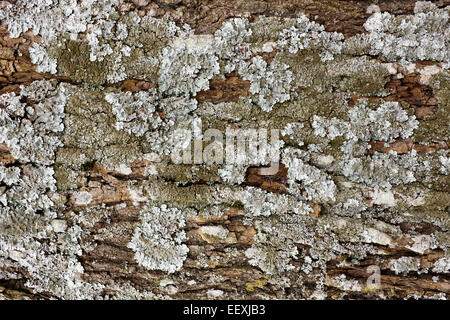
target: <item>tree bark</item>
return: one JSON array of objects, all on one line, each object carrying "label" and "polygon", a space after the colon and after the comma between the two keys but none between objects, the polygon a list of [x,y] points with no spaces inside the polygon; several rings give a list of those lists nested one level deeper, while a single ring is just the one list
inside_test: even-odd
[{"label": "tree bark", "polygon": [[[245,1],[132,0],[87,10],[87,17],[61,14],[63,6],[76,10],[84,3],[40,5],[34,0],[28,9],[19,1],[1,1],[0,70],[0,299],[446,299],[450,293],[448,152],[449,70],[449,0],[417,3],[407,0],[383,1],[327,0]],[[279,129],[281,161],[276,171],[267,173],[273,162],[253,161],[243,164],[174,163],[168,150],[175,129],[190,128],[200,119],[203,133],[213,128],[225,135],[227,129]],[[210,141],[203,141],[203,152]]]}]

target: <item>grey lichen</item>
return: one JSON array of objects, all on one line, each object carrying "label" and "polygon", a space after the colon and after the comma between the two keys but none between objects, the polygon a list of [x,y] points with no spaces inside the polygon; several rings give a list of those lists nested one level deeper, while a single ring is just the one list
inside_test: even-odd
[{"label": "grey lichen", "polygon": [[226,165],[222,168],[218,170],[218,172],[224,182],[232,185],[235,184],[239,185],[245,181],[245,177],[246,171],[247,170],[246,166],[241,165],[237,165],[230,164]]},{"label": "grey lichen", "polygon": [[283,30],[277,43],[279,47],[286,48],[289,52],[294,54],[301,50],[318,50],[322,61],[332,60],[334,55],[340,53],[343,43],[344,36],[340,33],[332,32],[326,32],[323,26],[314,22],[312,22],[303,14],[298,18],[297,18],[294,25],[288,29]]},{"label": "grey lichen", "polygon": [[99,1],[89,0],[79,3],[75,0],[48,0],[44,1],[38,0],[24,1],[20,0],[13,3],[8,3],[3,9],[0,14],[0,19],[4,19],[6,23],[11,36],[15,38],[25,31],[32,30],[35,35],[39,34],[47,40],[50,40],[57,36],[57,32],[70,32],[74,34],[85,31],[87,23],[92,19],[98,19],[107,18],[111,12],[111,9],[119,3],[115,0],[111,1]]},{"label": "grey lichen", "polygon": [[[197,108],[197,100],[186,97],[175,97],[161,98],[155,89],[148,91],[140,92],[133,94],[129,92],[109,93],[105,94],[105,100],[112,105],[112,112],[116,117],[116,129],[121,130],[139,137],[144,136],[150,144],[153,150],[158,153],[166,154],[173,150],[178,140],[176,129],[188,129],[195,119],[190,113]],[[163,112],[165,116],[161,117],[158,111]]]},{"label": "grey lichen", "polygon": [[371,158],[366,157],[349,159],[342,162],[342,172],[349,180],[366,184],[372,187],[384,190],[390,190],[392,185],[407,184],[416,181],[414,174],[415,167],[420,165],[417,160],[415,150],[411,154],[403,155],[398,155],[394,152],[387,154],[383,154],[377,153]]},{"label": "grey lichen", "polygon": [[426,60],[443,61],[448,66],[450,53],[448,43],[448,37],[450,30],[448,22],[449,17],[448,8],[439,9],[436,5],[430,2],[424,5],[424,2],[417,2],[415,9],[415,14],[410,16],[394,16],[387,12],[376,12],[367,20],[364,26],[368,34],[360,35],[354,37],[347,40],[344,47],[343,52],[354,52],[355,48],[364,53],[379,56],[389,61],[394,61],[400,59],[412,61],[419,60]]},{"label": "grey lichen", "polygon": [[[325,202],[334,200],[336,191],[336,187],[333,181],[326,173],[315,167],[305,162],[305,153],[300,150],[286,148],[283,153],[282,162],[289,168],[288,175],[288,181],[289,185],[288,192],[294,194],[300,199],[301,199]],[[306,191],[306,195],[303,194],[301,190],[303,187]]]},{"label": "grey lichen", "polygon": [[313,117],[312,126],[316,135],[333,140],[342,136],[346,139],[340,148],[343,155],[340,166],[342,174],[352,181],[365,183],[372,187],[390,189],[392,184],[408,183],[416,181],[412,170],[421,164],[419,164],[414,151],[405,155],[398,155],[394,152],[383,154],[376,153],[370,158],[365,155],[370,146],[368,141],[381,141],[388,143],[400,138],[405,139],[410,137],[418,126],[418,122],[414,116],[410,116],[401,108],[397,102],[384,102],[375,110],[369,109],[366,100],[362,100],[359,104],[348,111],[349,121],[334,118],[328,119],[317,116]]},{"label": "grey lichen", "polygon": [[420,268],[420,260],[419,258],[411,257],[401,257],[397,259],[393,259],[389,262],[391,263],[390,269],[396,273],[396,274],[403,273],[413,272],[415,271],[417,272]]},{"label": "grey lichen", "polygon": [[53,74],[57,74],[57,59],[50,57],[44,47],[39,44],[35,43],[29,48],[29,50],[31,61],[33,64],[37,65],[36,71],[41,72],[49,72]]},{"label": "grey lichen", "polygon": [[238,71],[244,80],[250,80],[250,92],[257,95],[256,103],[263,111],[270,111],[276,103],[281,103],[290,99],[290,84],[292,80],[292,73],[289,69],[289,66],[275,61],[268,65],[261,56],[252,57],[251,63],[242,63],[239,68]]},{"label": "grey lichen", "polygon": [[214,37],[205,35],[203,36],[187,35],[184,37],[179,37],[174,40],[171,45],[163,49],[161,57],[161,69],[158,82],[162,93],[178,95],[187,95],[191,93],[195,96],[198,91],[209,89],[209,80],[215,75],[219,73],[219,69],[218,57],[214,55]]},{"label": "grey lichen", "polygon": [[36,35],[41,35],[44,41],[44,46],[40,45],[35,44],[30,51],[32,61],[38,65],[38,71],[56,73],[56,63],[54,58],[49,58],[45,51],[45,45],[54,40],[59,34],[64,32],[72,34],[76,37],[78,33],[84,32],[98,20],[108,18],[113,9],[118,3],[118,1],[96,1],[90,0],[79,3],[75,0],[52,0],[46,1],[35,0],[31,1],[18,1],[13,4],[9,3],[0,11],[0,19],[4,20],[10,33],[11,37],[16,38],[26,31],[31,30]]},{"label": "grey lichen", "polygon": [[[161,298],[126,284],[85,283],[82,279],[84,269],[78,257],[96,246],[83,238],[86,229],[97,229],[96,240],[113,239],[120,233],[135,228],[127,245],[140,267],[178,275],[190,252],[186,223],[188,219],[223,219],[231,206],[239,208],[244,227],[256,232],[251,245],[245,252],[249,264],[269,275],[273,288],[285,288],[296,282],[314,281],[309,297],[324,298],[327,284],[348,292],[361,292],[362,284],[343,275],[326,277],[329,264],[348,256],[353,264],[375,255],[384,257],[387,249],[398,249],[401,241],[408,243],[400,248],[421,255],[448,251],[446,208],[448,196],[436,186],[449,172],[448,150],[421,155],[413,149],[399,155],[395,151],[370,153],[371,142],[388,144],[414,137],[446,142],[444,113],[447,105],[449,50],[448,8],[440,9],[430,2],[417,2],[414,15],[394,16],[371,6],[372,15],[364,25],[367,32],[345,39],[342,34],[329,32],[303,15],[294,20],[265,16],[251,22],[244,17],[226,20],[213,35],[196,34],[188,25],[178,26],[173,21],[117,11],[118,1],[33,0],[4,4],[0,16],[14,39],[30,29],[43,40],[30,46],[29,54],[38,71],[69,77],[76,85],[38,80],[14,93],[0,95],[0,144],[5,145],[13,160],[11,165],[0,165],[0,269],[24,269],[30,278],[25,286],[57,298],[99,298],[105,288],[122,291],[116,298]],[[193,130],[195,138],[203,138],[202,119],[209,128],[215,125],[245,128],[258,124],[282,129],[283,140],[269,147],[282,150],[281,162],[287,169],[286,193],[280,194],[244,185],[248,166],[266,166],[271,160],[258,153],[236,153],[233,164],[186,166],[168,163],[168,155],[180,144],[189,149],[178,129]],[[432,88],[440,104],[436,118],[444,124],[431,133],[428,120],[417,120],[407,103],[384,101],[390,92],[386,85],[402,69],[420,74],[420,84]],[[210,89],[211,79],[227,79],[234,70],[241,80],[250,82],[249,96],[230,102],[200,102],[198,93]],[[417,257],[405,256],[390,260],[388,268],[397,274],[416,272],[449,273],[448,256],[436,260],[431,268],[422,268]],[[109,213],[119,208],[139,211],[140,222],[111,225]],[[199,227],[199,232],[220,242],[237,241],[226,228],[216,225]],[[151,87],[132,93],[109,86],[126,79],[143,80]],[[192,264],[199,268],[216,267],[221,258],[200,253]],[[125,196],[112,194],[111,206],[93,207],[98,192],[116,192],[120,187]],[[404,232],[404,222],[430,225],[431,234],[422,234],[413,228]],[[431,60],[444,63],[417,69],[406,61]],[[172,278],[160,285],[169,295],[178,293]],[[239,249],[224,246],[223,255],[238,260]],[[143,162],[143,176],[129,164],[137,160]],[[18,274],[1,270],[0,277],[17,278]],[[208,290],[208,296],[219,297],[221,290]],[[400,64],[386,64],[372,57]],[[240,140],[252,142],[253,134]]]},{"label": "grey lichen", "polygon": [[[61,143],[56,133],[61,132],[64,127],[62,121],[64,117],[64,108],[67,98],[66,89],[64,85],[58,85],[56,88],[56,82],[38,81],[27,87],[22,89],[20,94],[9,93],[0,97],[0,102],[5,106],[1,110],[1,115],[2,127],[0,137],[0,143],[4,143],[12,149],[11,153],[13,157],[25,163],[32,162],[37,164],[48,165],[52,164],[55,150]],[[24,98],[38,100],[34,107],[30,107],[25,103],[19,102]]]},{"label": "grey lichen", "polygon": [[143,209],[140,214],[141,224],[136,227],[133,237],[128,245],[135,253],[135,258],[138,263],[149,270],[161,270],[170,273],[180,270],[189,250],[183,242],[186,238],[185,232],[179,229],[185,226],[185,218],[180,210],[164,204],[160,206],[150,206]]},{"label": "grey lichen", "polygon": [[295,196],[273,193],[253,187],[247,187],[231,188],[230,187],[218,189],[219,198],[222,202],[239,201],[242,205],[250,222],[254,218],[266,216],[270,216],[273,214],[280,214],[280,215],[293,213],[297,215],[304,215],[309,213],[312,209],[305,202],[299,201]]},{"label": "grey lichen", "polygon": [[142,136],[148,131],[150,126],[154,129],[158,127],[158,122],[162,121],[159,117],[155,116],[155,107],[157,98],[156,95],[156,90],[144,91],[139,92],[134,95],[130,92],[122,93],[107,93],[104,99],[112,105],[112,112],[116,117],[117,120],[116,125],[116,130],[123,130],[129,133],[132,133],[138,136]]},{"label": "grey lichen", "polygon": [[330,139],[345,135],[346,139],[352,141],[380,141],[391,142],[398,138],[406,139],[412,135],[414,130],[418,127],[418,122],[414,116],[409,116],[400,106],[398,102],[384,102],[375,110],[371,110],[367,105],[367,100],[361,99],[359,104],[349,110],[348,113],[349,122],[334,118],[329,120],[315,115],[312,125],[314,129],[314,133],[322,137],[327,137]]},{"label": "grey lichen", "polygon": [[[55,149],[62,145],[58,135],[64,128],[62,121],[64,117],[64,108],[67,98],[64,85],[58,85],[53,81],[38,81],[27,87],[22,89],[19,95],[10,93],[0,96],[0,143],[4,144],[11,149],[11,155],[21,164],[17,166],[7,167],[0,164],[1,180],[9,187],[1,193],[6,210],[13,207],[26,213],[33,213],[38,210],[44,210],[48,215],[52,202],[46,192],[56,192],[55,181],[53,177],[54,170],[51,166],[54,162]],[[32,107],[24,102],[20,102],[25,98],[32,99],[38,102]]]},{"label": "grey lichen", "polygon": [[[26,88],[22,88],[19,94],[5,94],[0,97],[0,142],[12,149],[11,153],[17,162],[11,167],[0,166],[1,200],[0,208],[2,212],[0,222],[0,266],[25,268],[30,276],[26,285],[37,292],[48,292],[58,297],[72,299],[80,299],[92,297],[93,293],[100,289],[102,285],[86,284],[79,278],[84,269],[76,258],[82,253],[78,241],[81,231],[80,226],[74,225],[66,230],[64,220],[56,220],[57,205],[54,201],[58,199],[53,167],[55,152],[62,144],[58,136],[63,129],[64,108],[68,97],[66,86],[55,81],[36,81]],[[51,243],[46,249],[42,248],[41,239],[52,239]],[[33,105],[21,101],[34,100]]]},{"label": "grey lichen", "polygon": [[295,268],[289,264],[290,260],[297,257],[298,251],[296,246],[290,241],[285,239],[281,240],[277,237],[272,237],[267,233],[263,233],[259,232],[256,237],[257,244],[246,250],[245,254],[248,259],[250,264],[258,267],[266,273],[270,275],[279,274],[283,272],[291,270]]}]

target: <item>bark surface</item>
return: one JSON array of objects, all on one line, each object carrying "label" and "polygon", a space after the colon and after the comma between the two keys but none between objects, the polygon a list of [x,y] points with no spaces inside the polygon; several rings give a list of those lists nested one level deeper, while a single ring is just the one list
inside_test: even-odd
[{"label": "bark surface", "polygon": [[[44,7],[35,0],[27,8],[24,1],[2,1],[0,37],[0,299],[317,299],[445,299],[450,295],[448,118],[450,102],[449,47],[449,1],[417,2],[406,0],[383,1],[305,0],[234,1],[146,0],[99,2],[88,9],[81,7],[89,1],[55,1]],[[195,129],[200,124],[200,134],[215,128],[225,136],[227,130],[263,128],[280,131],[280,168],[270,173],[270,161],[250,155],[246,163],[174,163],[171,153],[176,142],[175,129]],[[204,151],[211,141],[202,141]]]}]

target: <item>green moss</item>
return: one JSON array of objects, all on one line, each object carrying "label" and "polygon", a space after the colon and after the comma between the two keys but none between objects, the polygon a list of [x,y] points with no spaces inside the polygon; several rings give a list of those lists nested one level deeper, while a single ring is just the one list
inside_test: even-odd
[{"label": "green moss", "polygon": [[94,168],[95,164],[95,161],[87,161],[81,165],[81,170],[84,171],[90,171]]},{"label": "green moss", "polygon": [[427,193],[425,197],[424,202],[425,202],[423,206],[425,210],[429,211],[434,212],[438,210],[442,211],[441,216],[443,218],[448,218],[448,213],[444,214],[443,214],[447,209],[449,205],[450,201],[450,195],[448,191],[432,191],[428,193]]},{"label": "green moss", "polygon": [[77,173],[71,169],[59,166],[55,166],[55,170],[54,176],[58,190],[64,192],[75,189],[77,186],[76,179]]},{"label": "green moss", "polygon": [[450,136],[449,135],[448,125],[450,122],[450,78],[449,74],[445,72],[442,72],[432,79],[431,84],[435,96],[438,100],[438,108],[436,113],[432,116],[420,121],[419,127],[415,132],[414,137],[417,142],[424,142],[422,143],[448,141]]},{"label": "green moss", "polygon": [[361,96],[384,96],[388,94],[388,90],[385,87],[386,83],[390,81],[390,75],[387,69],[381,63],[370,60],[366,57],[356,58],[352,58],[341,56],[335,61],[330,63],[330,70],[329,72],[340,78],[339,86],[340,90],[352,93]]},{"label": "green moss", "polygon": [[85,42],[63,39],[59,39],[57,42],[53,43],[49,52],[51,57],[57,59],[58,69],[58,75],[65,76],[69,76],[73,81],[86,83],[92,85],[100,85],[106,82],[107,76],[109,71],[109,67],[106,60],[102,61],[90,61],[90,46]]},{"label": "green moss", "polygon": [[[134,78],[143,77],[148,80],[152,81],[153,83],[157,83],[158,77],[158,71],[159,67],[155,60],[148,60],[152,58],[156,59],[158,56],[154,53],[150,53],[142,48],[135,48],[131,53],[129,57],[125,56],[122,57],[122,65],[124,68],[128,78]],[[155,56],[152,55],[155,54]]]},{"label": "green moss", "polygon": [[277,41],[281,33],[285,28],[289,28],[295,25],[295,19],[285,19],[283,25],[277,17],[267,17],[261,16],[254,22],[250,24],[250,28],[252,32],[251,36],[248,37],[248,42],[252,43],[255,46],[261,46],[263,43],[272,41],[273,42]]},{"label": "green moss", "polygon": [[219,166],[215,165],[208,166],[204,165],[195,166],[189,165],[177,165],[169,163],[162,163],[156,165],[156,170],[159,176],[171,181],[182,181],[192,183],[198,182],[205,183],[212,183],[219,182],[220,178],[217,171]]},{"label": "green moss", "polygon": [[[116,120],[111,111],[111,105],[104,100],[104,91],[96,90],[80,89],[74,87],[67,102],[66,111],[67,115],[64,119],[65,133],[62,139],[64,146],[58,149],[56,155],[56,163],[64,168],[85,171],[92,169],[92,165],[96,162],[103,166],[110,168],[133,161],[149,151],[148,143],[143,137],[139,137],[125,132],[115,130],[115,124]],[[62,178],[68,174],[58,173],[59,185],[66,185]]]}]

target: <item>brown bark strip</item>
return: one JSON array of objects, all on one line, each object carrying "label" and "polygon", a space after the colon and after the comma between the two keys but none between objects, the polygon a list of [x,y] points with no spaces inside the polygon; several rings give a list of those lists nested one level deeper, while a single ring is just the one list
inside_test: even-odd
[{"label": "brown bark strip", "polygon": [[211,79],[209,83],[210,90],[207,90],[198,92],[196,98],[200,102],[211,102],[216,104],[223,102],[237,102],[240,97],[245,97],[249,96],[249,91],[250,85],[249,81],[243,80],[237,75],[237,71],[226,75],[225,74],[225,79]]},{"label": "brown bark strip", "polygon": [[153,88],[157,88],[157,85],[146,79],[126,79],[124,81],[112,84],[105,84],[106,87],[110,86],[115,87],[117,87],[124,91],[129,91],[134,93],[136,92],[143,91],[147,91]]},{"label": "brown bark strip", "polygon": [[418,119],[423,119],[436,113],[438,108],[438,102],[434,95],[433,90],[430,86],[419,83],[420,76],[416,74],[403,76],[405,77],[401,79],[394,79],[387,83],[386,88],[392,89],[392,93],[385,99],[388,101],[404,101],[415,107],[415,114]]},{"label": "brown bark strip", "polygon": [[392,143],[386,145],[386,143],[382,141],[378,141],[370,142],[369,143],[371,147],[367,152],[372,155],[376,152],[387,153],[390,151],[394,151],[400,154],[404,154],[409,152],[412,150],[416,150],[420,154],[424,154],[426,153],[443,149],[448,149],[448,143],[444,142],[438,143],[430,143],[425,145],[416,143],[415,144],[413,139],[406,139],[402,140],[399,140]]},{"label": "brown bark strip", "polygon": [[15,162],[16,161],[12,155],[10,154],[11,150],[11,149],[7,147],[4,143],[0,143],[0,164],[7,165]]},{"label": "brown bark strip", "polygon": [[261,167],[249,167],[247,171],[245,182],[246,185],[257,187],[270,192],[279,193],[285,193],[287,186],[287,176],[288,168],[284,165],[280,163],[278,172],[274,175],[261,175]]},{"label": "brown bark strip", "polygon": [[[400,275],[397,275],[391,271],[381,270],[381,289],[384,293],[385,291],[394,293],[398,296],[405,296],[413,294],[422,295],[443,292],[450,293],[450,281],[448,278],[442,279],[438,282],[434,282],[431,278],[431,275],[427,277],[411,275],[404,277]],[[342,274],[346,274],[349,278],[358,279],[364,284],[370,274],[367,271],[365,267],[344,267],[346,268],[330,269],[328,274],[331,276]]]}]

